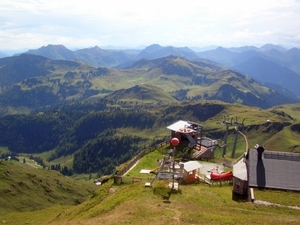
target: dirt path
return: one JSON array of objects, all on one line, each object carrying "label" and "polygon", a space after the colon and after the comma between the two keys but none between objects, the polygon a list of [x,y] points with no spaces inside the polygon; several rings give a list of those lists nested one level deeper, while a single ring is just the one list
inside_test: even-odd
[{"label": "dirt path", "polygon": [[298,210],[300,210],[300,207],[296,206],[288,206],[275,203],[273,203],[265,201],[259,200],[255,200],[254,203],[255,204],[263,205],[268,206],[276,206],[280,207],[293,209]]},{"label": "dirt path", "polygon": [[139,162],[139,159],[127,172],[122,176],[124,176],[134,168]]}]

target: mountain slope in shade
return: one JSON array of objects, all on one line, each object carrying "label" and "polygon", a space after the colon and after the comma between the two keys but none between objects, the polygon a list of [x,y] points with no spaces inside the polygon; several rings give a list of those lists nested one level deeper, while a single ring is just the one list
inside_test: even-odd
[{"label": "mountain slope in shade", "polygon": [[202,58],[208,59],[217,63],[230,67],[235,62],[238,57],[239,53],[235,52],[233,52],[227,49],[222,47],[218,47],[218,48],[202,52],[197,53],[198,56]]},{"label": "mountain slope in shade", "polygon": [[95,47],[78,50],[77,50],[73,53],[75,54],[77,59],[83,62],[90,64],[94,66],[99,66],[112,67],[117,66],[117,65],[126,63],[133,60],[133,56],[132,56],[128,54],[124,51],[120,51],[104,50],[96,46]]},{"label": "mountain slope in shade", "polygon": [[300,76],[300,49],[298,48],[292,48],[284,53],[284,57],[282,61],[284,61],[284,65],[288,66],[288,68],[289,68],[295,72]]},{"label": "mountain slope in shade", "polygon": [[248,75],[253,78],[264,83],[273,83],[279,85],[293,93],[297,96],[300,96],[300,90],[299,86],[300,82],[300,76],[294,72],[285,67],[283,67],[271,61],[259,57],[255,57],[234,66],[235,69],[243,73]]},{"label": "mountain slope in shade", "polygon": [[[243,52],[240,48],[237,49],[226,49],[220,47],[216,49],[204,52],[198,53],[199,56],[216,62],[246,74],[261,82],[271,84],[280,92],[285,94],[287,97],[291,95],[283,89],[286,89],[293,93],[293,98],[298,97],[300,92],[297,86],[299,82],[300,72],[300,49],[294,48],[287,50],[280,46],[266,45],[258,49],[250,48]],[[271,88],[273,86],[267,85]]]},{"label": "mountain slope in shade", "polygon": [[38,76],[45,76],[51,73],[51,69],[46,66],[48,59],[44,57],[40,56],[25,54],[19,55],[21,56],[16,56],[0,59],[0,81],[2,89],[6,86],[9,86],[19,82],[25,79]]},{"label": "mountain slope in shade", "polygon": [[289,98],[294,99],[297,101],[299,101],[299,97],[297,96],[289,90],[285,88],[284,88],[280,85],[279,85],[272,83],[265,82],[261,84],[263,85],[270,88],[275,90],[282,95],[283,95]]},{"label": "mountain slope in shade", "polygon": [[75,70],[76,69],[82,69],[89,66],[84,66],[81,62],[62,60],[51,60],[42,56],[37,55],[25,54],[21,54],[20,56],[16,56],[4,58],[0,59],[0,78],[1,86],[6,88],[21,81],[35,77],[44,77],[48,75],[61,73]]}]

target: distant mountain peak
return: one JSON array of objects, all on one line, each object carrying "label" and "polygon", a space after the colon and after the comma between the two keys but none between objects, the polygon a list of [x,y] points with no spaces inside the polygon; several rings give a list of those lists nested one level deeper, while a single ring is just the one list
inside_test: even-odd
[{"label": "distant mountain peak", "polygon": [[47,51],[54,50],[58,50],[71,51],[65,47],[66,46],[59,44],[61,45],[57,45],[49,44],[47,46],[43,46],[37,49],[32,49],[27,52],[32,52]]},{"label": "distant mountain peak", "polygon": [[153,44],[149,46],[144,49],[144,51],[151,52],[158,50],[162,48],[163,47],[158,44]]},{"label": "distant mountain peak", "polygon": [[96,45],[97,46],[95,46],[90,49],[102,49],[100,47]]},{"label": "distant mountain peak", "polygon": [[215,49],[220,52],[220,51],[223,52],[229,52],[229,50],[221,46],[220,46],[217,48]]},{"label": "distant mountain peak", "polygon": [[[53,44],[48,44],[46,47],[61,47],[66,48],[64,45],[60,44],[55,45]],[[41,48],[45,47],[46,46],[44,46]]]},{"label": "distant mountain peak", "polygon": [[282,52],[286,51],[286,49],[279,45],[270,44],[266,44],[261,47],[259,49],[263,51],[268,51],[274,49]]},{"label": "distant mountain peak", "polygon": [[30,50],[25,53],[29,53],[28,54],[40,55],[50,59],[64,59],[71,60],[76,59],[76,57],[74,53],[63,45],[56,45],[48,44],[50,45],[40,47],[40,48],[34,50]]},{"label": "distant mountain peak", "polygon": [[192,50],[186,47],[182,48],[179,48],[171,46],[163,47],[157,44],[154,44],[149,46],[140,52],[137,56],[138,59],[145,58],[151,59],[160,58],[171,55],[174,55],[184,57],[188,59],[192,59],[197,58],[197,54]]}]

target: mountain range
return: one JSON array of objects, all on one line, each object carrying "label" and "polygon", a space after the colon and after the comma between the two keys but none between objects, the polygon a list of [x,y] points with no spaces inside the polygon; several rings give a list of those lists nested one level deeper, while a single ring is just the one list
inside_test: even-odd
[{"label": "mountain range", "polygon": [[300,69],[299,65],[300,59],[300,49],[295,48],[285,51],[282,49],[277,47],[271,48],[271,46],[265,47],[264,46],[260,49],[246,48],[248,50],[239,52],[219,47],[216,49],[198,53],[199,56],[216,62],[238,71],[249,76],[266,85],[270,84],[274,85],[277,85],[282,88],[277,89],[280,93],[284,89],[288,90],[298,97],[300,93],[297,83],[300,83]]},{"label": "mountain range", "polygon": [[[98,67],[76,60],[58,59],[54,60],[42,56],[30,54],[22,54],[20,55],[0,59],[0,103],[1,115],[9,114],[10,110],[14,111],[19,109],[23,111],[41,110],[76,101],[97,99],[105,97],[111,99],[132,101],[132,99],[148,100],[156,103],[198,100],[204,99],[209,100],[219,100],[231,103],[237,103],[264,108],[270,107],[281,104],[291,103],[299,101],[291,88],[289,92],[280,92],[262,85],[252,78],[206,59],[197,58],[189,60],[181,56],[174,55],[151,59],[140,59],[123,69],[118,68]],[[71,59],[72,54],[67,51],[54,51],[62,55],[68,52]],[[129,91],[124,91],[134,87],[135,91],[128,96]],[[157,49],[161,50],[160,46],[152,46],[151,49]],[[190,51],[179,49],[183,53],[190,54]],[[59,49],[65,49],[59,45]]]},{"label": "mountain range", "polygon": [[[113,174],[128,165],[129,161],[144,149],[152,149],[160,143],[160,150],[144,156],[142,168],[155,168],[159,160],[172,146],[168,144],[170,131],[165,127],[179,120],[193,121],[203,124],[201,135],[218,140],[220,145],[215,149],[215,157],[219,160],[223,155],[221,147],[225,133],[226,121],[235,118],[236,123],[242,121],[241,132],[247,136],[247,145],[241,137],[237,140],[236,157],[243,155],[246,147],[261,143],[269,150],[280,151],[300,152],[299,138],[300,134],[300,104],[287,104],[299,102],[299,48],[287,50],[279,46],[267,45],[260,48],[249,46],[238,48],[226,48],[219,47],[200,52],[187,48],[165,47],[155,44],[140,50],[133,49],[107,50],[96,47],[72,51],[61,45],[51,45],[9,57],[0,58],[0,157],[18,159],[6,162],[0,161],[1,176],[0,183],[1,202],[0,215],[2,223],[13,224],[60,224],[86,223],[101,224],[110,221],[117,223],[128,221],[134,225],[142,222],[153,223],[151,215],[159,215],[154,218],[159,223],[173,224],[175,219],[164,215],[162,220],[160,212],[168,212],[187,223],[227,222],[242,221],[270,222],[281,221],[298,222],[296,213],[291,208],[280,211],[280,220],[276,219],[279,214],[278,207],[255,206],[232,201],[231,196],[232,189],[227,186],[215,188],[204,185],[182,185],[180,195],[172,195],[172,201],[162,201],[152,194],[152,190],[134,182],[128,174],[123,178],[129,185],[117,186],[106,175],[100,180],[102,184],[87,202],[83,202],[96,187],[92,182],[92,178],[98,179],[103,175]],[[280,194],[276,192],[273,197],[282,201],[288,205],[299,205],[296,197],[290,193]],[[228,128],[228,151],[237,139],[236,131],[233,126]],[[89,180],[88,184],[76,181],[66,176]],[[31,159],[40,164],[39,169],[33,168],[33,164],[27,163]],[[197,202],[190,208],[191,197],[199,196]],[[220,216],[221,209],[228,209],[225,214],[231,217]],[[44,211],[20,213],[44,208]],[[202,214],[192,213],[200,209]],[[68,208],[65,204],[78,206]],[[176,151],[186,151],[178,147]],[[258,215],[258,209],[264,213]],[[138,164],[136,171],[141,170]],[[270,201],[268,193],[266,200]],[[250,218],[245,212],[250,212]],[[16,162],[23,158],[23,162]],[[166,147],[161,143],[167,143]]]},{"label": "mountain range", "polygon": [[[73,51],[68,49],[62,45],[50,45],[25,52],[25,53],[43,56],[53,60],[77,60],[96,67],[105,67],[122,69],[130,66],[137,61],[143,59],[153,59],[160,58],[172,55],[182,57],[191,60],[206,59],[224,66],[253,78],[265,86],[272,88],[282,94],[295,99],[299,98],[300,94],[298,86],[300,79],[300,49],[296,48],[286,49],[278,45],[267,44],[259,48],[252,46],[245,46],[232,48],[214,47],[207,50],[196,48],[165,46],[161,46],[157,44],[153,44],[142,49],[102,49],[97,46]],[[0,55],[1,58],[6,55]]]},{"label": "mountain range", "polygon": [[[0,157],[5,159],[9,155],[28,155],[48,171],[40,170],[37,174],[21,167],[30,166],[25,163],[13,162],[1,163],[4,178],[0,190],[3,196],[2,216],[12,212],[24,210],[24,205],[29,210],[46,207],[63,202],[70,204],[79,204],[90,194],[85,187],[76,182],[64,182],[65,176],[98,178],[104,175],[113,174],[144,149],[150,148],[169,139],[170,131],[165,127],[179,120],[189,120],[204,124],[201,134],[219,140],[220,145],[215,152],[215,156],[221,158],[222,152],[221,146],[225,131],[222,121],[226,123],[226,115],[230,115],[231,120],[247,122],[239,129],[248,137],[249,147],[261,142],[267,149],[284,151],[299,152],[300,119],[299,114],[300,104],[288,104],[299,102],[298,86],[298,73],[299,49],[284,50],[280,46],[266,45],[259,49],[251,46],[227,49],[220,47],[202,52],[196,52],[188,48],[164,47],[157,45],[152,45],[140,50],[106,50],[96,47],[72,51],[61,45],[50,45],[36,50],[0,59]],[[111,195],[112,182],[104,193],[93,195],[92,200],[103,206],[103,200],[99,201],[98,197]],[[234,145],[233,140],[237,138],[235,129],[231,127],[228,134],[228,150]],[[79,205],[74,215],[86,214],[87,210],[80,206],[91,208],[90,201]],[[246,144],[239,140],[237,144],[236,158],[244,153]],[[113,198],[109,197],[108,202],[120,212]],[[64,211],[59,208],[56,219],[69,212]],[[29,201],[35,191],[39,192],[34,202]],[[122,196],[126,196],[119,187],[114,186]],[[58,175],[49,169],[58,171],[64,175]],[[157,165],[157,155],[153,161]],[[14,221],[18,224],[24,222]]]}]

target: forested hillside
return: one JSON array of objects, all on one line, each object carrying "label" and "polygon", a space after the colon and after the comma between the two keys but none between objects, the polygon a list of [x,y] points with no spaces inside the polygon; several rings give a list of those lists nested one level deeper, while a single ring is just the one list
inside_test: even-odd
[{"label": "forested hillside", "polygon": [[[172,105],[140,104],[127,104],[120,102],[120,106],[113,106],[116,102],[105,100],[92,103],[72,104],[56,108],[55,111],[40,112],[27,115],[8,115],[0,118],[0,146],[7,146],[13,155],[24,154],[31,156],[43,166],[58,170],[67,175],[75,173],[88,173],[109,174],[113,172],[117,166],[127,161],[144,149],[163,141],[169,140],[170,132],[166,127],[179,120],[187,120],[204,124],[203,135],[217,139],[223,139],[225,130],[218,123],[223,120],[224,113],[248,119],[248,125],[242,129],[249,136],[249,141],[253,145],[259,142],[269,143],[270,147],[275,149],[278,144],[294,151],[298,149],[295,139],[297,135],[297,119],[292,112],[286,113],[281,110],[274,110],[268,111],[246,106],[227,104],[220,102],[197,102]],[[281,139],[274,141],[274,136],[279,135],[286,137],[284,144]],[[58,164],[59,160],[68,158],[69,164]],[[276,121],[278,123],[266,124],[266,120]],[[229,133],[234,135],[234,128]],[[2,158],[8,155],[3,153]],[[239,151],[245,151],[242,147]]]},{"label": "forested hillside", "polygon": [[[155,45],[148,48],[139,56],[150,54],[150,59],[143,59],[133,62],[124,69],[98,67],[74,60],[52,60],[41,56],[25,54],[0,59],[0,145],[8,148],[12,155],[25,154],[33,158],[43,166],[58,170],[67,175],[75,173],[88,173],[109,174],[113,172],[116,166],[127,161],[139,152],[157,143],[169,139],[170,132],[165,127],[179,120],[188,120],[201,123],[209,120],[206,130],[208,136],[219,139],[224,136],[224,129],[215,125],[223,119],[223,114],[230,113],[229,107],[243,108],[242,112],[238,111],[237,116],[249,117],[246,113],[253,110],[260,115],[258,123],[262,124],[275,115],[280,118],[280,123],[290,121],[294,122],[292,117],[284,118],[280,115],[261,110],[277,105],[297,102],[297,99],[287,97],[245,75],[208,60],[193,58],[194,54],[189,49],[163,48]],[[58,54],[73,58],[72,54],[60,45],[54,52],[47,52],[53,55]],[[80,54],[89,54],[93,58],[92,51],[102,51],[95,47],[94,49],[80,51]],[[292,137],[291,143],[284,143],[289,148],[298,149]],[[169,50],[181,56],[168,55]],[[284,125],[288,130],[291,124]],[[189,56],[189,61],[182,56]],[[252,140],[258,140],[253,135]],[[157,58],[161,54],[166,56]],[[281,133],[284,129],[276,131]],[[6,152],[2,158],[7,156]]]},{"label": "forested hillside", "polygon": [[60,157],[66,156],[74,154],[74,162],[72,170],[78,173],[96,172],[103,173],[110,173],[114,170],[115,166],[128,160],[144,147],[151,139],[147,139],[128,133],[128,135],[118,135],[117,129],[128,128],[140,130],[153,128],[157,117],[149,112],[145,111],[123,110],[109,109],[105,111],[85,113],[78,111],[52,111],[41,113],[26,115],[9,115],[0,118],[0,125],[1,145],[7,146],[11,151],[15,153],[39,154],[51,150],[51,156],[45,160],[50,162]]}]

